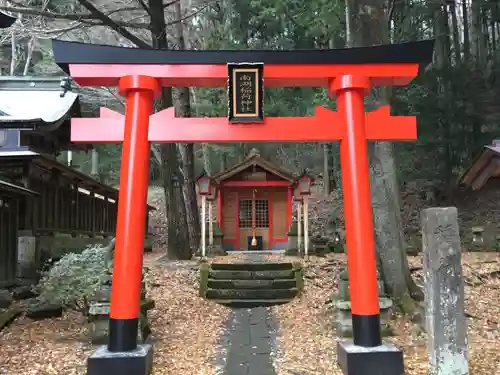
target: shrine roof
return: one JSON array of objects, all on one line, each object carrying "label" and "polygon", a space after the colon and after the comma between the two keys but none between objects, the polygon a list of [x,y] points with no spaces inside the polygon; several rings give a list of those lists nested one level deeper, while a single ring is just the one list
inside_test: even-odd
[{"label": "shrine roof", "polygon": [[61,98],[61,81],[65,77],[31,77],[25,76],[21,77],[5,76],[0,78],[0,131],[6,129],[18,129],[34,131],[43,135],[50,135],[51,139],[56,139],[61,148],[81,148],[81,146],[70,146],[70,129],[69,118],[80,116],[80,103],[78,94],[70,91],[66,92]]},{"label": "shrine roof", "polygon": [[60,96],[61,90],[60,84],[61,78],[43,78],[27,77],[24,79],[16,79],[19,77],[0,77],[0,128],[32,128],[40,126],[46,126],[55,125],[51,128],[57,127],[60,121],[65,119],[65,116],[78,111],[78,94],[73,92],[68,92],[62,97]]},{"label": "shrine roof", "polygon": [[458,181],[458,185],[464,187],[469,187],[473,190],[480,190],[487,182],[491,178],[496,178],[500,177],[500,140],[494,140],[491,145],[485,145],[479,156],[478,154],[471,164],[461,176]]},{"label": "shrine roof", "polygon": [[253,149],[249,154],[246,159],[228,169],[217,174],[211,177],[218,183],[219,183],[232,177],[245,170],[254,166],[260,167],[268,172],[281,178],[292,183],[296,181],[297,178],[292,172],[288,171],[281,167],[279,167],[261,157],[260,153],[257,150]]},{"label": "shrine roof", "polygon": [[405,43],[381,45],[366,47],[335,49],[281,50],[157,50],[82,43],[58,40],[51,40],[56,63],[68,74],[70,64],[122,64],[203,65],[213,65],[248,62],[261,62],[265,64],[294,65],[341,64],[388,64],[409,63],[426,65],[432,62],[434,40],[413,41]]}]

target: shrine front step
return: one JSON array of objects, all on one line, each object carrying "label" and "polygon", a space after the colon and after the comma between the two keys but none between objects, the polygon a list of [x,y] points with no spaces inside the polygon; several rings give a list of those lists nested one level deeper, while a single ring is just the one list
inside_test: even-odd
[{"label": "shrine front step", "polygon": [[215,289],[282,289],[288,289],[296,287],[296,279],[277,279],[261,280],[257,279],[239,280],[210,279],[209,279],[208,282],[208,288]]},{"label": "shrine front step", "polygon": [[289,262],[254,262],[250,263],[211,263],[211,270],[239,271],[285,271],[293,269],[293,264]]},{"label": "shrine front step", "polygon": [[213,301],[219,304],[229,306],[233,308],[245,308],[266,307],[271,306],[282,305],[290,302],[292,300],[287,298],[288,299],[264,299],[260,300],[252,299],[243,300],[237,299],[213,299]]},{"label": "shrine front step", "polygon": [[289,269],[281,270],[215,270],[211,269],[209,275],[211,279],[238,280],[264,280],[287,279],[294,279],[294,272],[292,268]]},{"label": "shrine front step", "polygon": [[233,299],[244,300],[253,299],[257,300],[274,299],[293,299],[297,294],[297,289],[296,287],[288,289],[208,289],[207,292],[206,297],[210,299]]},{"label": "shrine front step", "polygon": [[203,264],[200,268],[200,296],[221,304],[237,307],[248,307],[267,306],[283,304],[291,301],[299,295],[303,286],[303,272],[301,264],[287,263],[257,262],[249,262],[247,263],[221,263]]}]

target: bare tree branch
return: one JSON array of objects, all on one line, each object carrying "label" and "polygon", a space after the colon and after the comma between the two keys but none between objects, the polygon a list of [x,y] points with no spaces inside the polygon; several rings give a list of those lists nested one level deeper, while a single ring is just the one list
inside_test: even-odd
[{"label": "bare tree branch", "polygon": [[[133,22],[136,20],[145,16],[140,16],[127,20],[114,20],[111,15],[124,12],[145,11],[151,19],[151,10],[144,0],[138,0],[139,7],[130,6],[120,8],[105,12],[100,10],[89,0],[78,0],[79,4],[87,9],[90,13],[74,12],[70,13],[56,12],[46,10],[46,3],[39,8],[29,7],[24,3],[13,0],[0,0],[5,5],[0,5],[0,10],[5,12],[35,16],[50,19],[56,19],[73,21],[73,24],[58,29],[47,31],[42,27],[35,28],[29,27],[34,34],[40,38],[54,37],[54,35],[60,35],[83,26],[107,26],[140,48],[151,49],[151,45],[138,36],[133,34],[128,28],[142,29],[151,30],[151,22]],[[166,27],[173,26],[197,15],[219,0],[211,1],[209,0],[197,9],[181,18],[165,24]],[[162,5],[164,9],[180,2],[180,0],[171,0]]]},{"label": "bare tree branch", "polygon": [[13,76],[15,75],[15,72],[18,62],[17,39],[14,30],[12,30],[11,33],[11,54],[10,71],[10,75]]},{"label": "bare tree branch", "polygon": [[32,36],[30,39],[28,46],[27,54],[25,63],[23,71],[23,76],[25,76],[28,74],[31,63],[34,48],[35,44],[35,40],[36,40],[35,36]]},{"label": "bare tree branch", "polygon": [[[213,1],[209,1],[201,7],[195,11],[192,12],[181,18],[175,20],[166,24],[167,27],[175,25],[184,21],[200,13],[206,9],[214,3],[216,3],[220,1],[221,0],[215,0]],[[175,4],[175,1],[171,3]]]},{"label": "bare tree branch", "polygon": [[181,1],[179,0],[172,0],[172,1],[165,3],[163,7],[164,7],[164,9],[177,3]]},{"label": "bare tree branch", "polygon": [[91,27],[97,24],[92,24],[90,25],[85,23],[77,22],[72,22],[69,26],[61,28],[45,29],[47,28],[39,28],[32,26],[29,27],[29,34],[35,36],[39,39],[47,39],[58,38],[63,35],[69,32],[74,30],[79,29],[86,27]]},{"label": "bare tree branch", "polygon": [[150,9],[146,4],[144,1],[145,0],[137,0],[143,10],[146,11],[147,14],[151,17],[152,17],[152,14]]},{"label": "bare tree branch", "polygon": [[87,8],[93,17],[102,21],[106,25],[124,37],[128,39],[139,47],[147,49],[151,49],[153,47],[140,38],[136,36],[126,29],[126,26],[122,26],[112,19],[97,9],[90,1],[86,0],[78,0],[80,4]]},{"label": "bare tree branch", "polygon": [[[93,25],[100,25],[94,22],[101,19],[90,13],[57,13],[34,8],[32,7],[27,7],[23,6],[15,7],[0,5],[0,10],[6,12],[40,16],[53,19],[64,19],[86,23]],[[119,27],[129,27],[139,29],[149,29],[149,23],[132,23],[129,21],[114,21]],[[126,11],[141,10],[138,8],[127,7],[127,8],[116,9],[108,13],[98,12],[109,18],[110,14]]]}]

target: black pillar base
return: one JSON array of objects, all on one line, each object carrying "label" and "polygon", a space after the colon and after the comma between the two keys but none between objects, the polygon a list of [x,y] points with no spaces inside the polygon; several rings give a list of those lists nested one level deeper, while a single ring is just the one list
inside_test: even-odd
[{"label": "black pillar base", "polygon": [[117,319],[111,318],[109,321],[109,336],[108,347],[109,351],[114,352],[127,352],[133,350],[137,347],[138,323],[138,318],[130,319]]},{"label": "black pillar base", "polygon": [[368,347],[376,347],[382,345],[381,331],[380,316],[379,314],[373,315],[360,315],[352,314],[353,341],[359,346]]},{"label": "black pillar base", "polygon": [[100,346],[97,349],[87,360],[87,375],[119,375],[123,374],[130,375],[149,375],[152,373],[153,357],[153,347],[149,344],[138,345],[136,350],[125,352],[110,352],[106,345]]},{"label": "black pillar base", "polygon": [[349,341],[337,343],[337,359],[339,366],[342,370],[344,375],[404,375],[404,365],[402,352],[392,344],[384,344],[374,347],[363,347],[357,346]]}]

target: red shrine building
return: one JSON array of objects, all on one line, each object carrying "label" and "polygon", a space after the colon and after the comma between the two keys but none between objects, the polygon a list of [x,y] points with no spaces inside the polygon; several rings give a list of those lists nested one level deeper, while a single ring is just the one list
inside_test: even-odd
[{"label": "red shrine building", "polygon": [[[224,234],[223,241],[224,250],[247,250],[251,248],[256,250],[285,250],[288,246],[288,231],[292,222],[292,210],[293,198],[298,182],[298,177],[262,158],[258,151],[253,149],[244,161],[212,177],[213,181],[217,188],[216,210],[217,224]],[[251,247],[251,242],[255,235],[257,242],[257,246]]]}]

